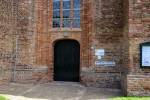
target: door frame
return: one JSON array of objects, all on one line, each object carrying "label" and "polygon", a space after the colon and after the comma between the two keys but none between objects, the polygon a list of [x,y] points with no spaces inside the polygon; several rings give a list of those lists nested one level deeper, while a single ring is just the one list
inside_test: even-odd
[{"label": "door frame", "polygon": [[54,55],[55,51],[54,53],[55,48],[55,44],[59,41],[63,41],[68,40],[77,42],[79,45],[80,52],[79,53],[80,57],[79,55],[79,83],[81,80],[81,61],[82,63],[81,59],[82,55],[81,54],[81,45],[79,41],[75,39],[70,39],[66,38],[68,39],[58,39],[54,41],[53,40],[52,47],[52,60],[53,72],[52,77],[53,81],[55,81],[54,78]]}]

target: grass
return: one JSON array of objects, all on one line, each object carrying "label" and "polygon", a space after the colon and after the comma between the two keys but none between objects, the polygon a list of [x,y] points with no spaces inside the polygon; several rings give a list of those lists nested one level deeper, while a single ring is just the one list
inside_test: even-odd
[{"label": "grass", "polygon": [[0,96],[0,100],[9,100],[3,96]]},{"label": "grass", "polygon": [[110,99],[111,100],[150,100],[150,97],[118,97]]}]

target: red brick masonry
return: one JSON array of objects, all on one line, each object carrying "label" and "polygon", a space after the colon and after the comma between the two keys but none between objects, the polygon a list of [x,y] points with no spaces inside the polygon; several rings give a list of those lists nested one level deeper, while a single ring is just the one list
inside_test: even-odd
[{"label": "red brick masonry", "polygon": [[[32,82],[48,82],[53,81],[54,63],[54,46],[56,41],[68,39],[77,40],[80,44],[80,82],[88,86],[92,86],[104,88],[121,88],[125,95],[137,95],[150,96],[150,69],[140,68],[140,56],[139,43],[150,42],[150,0],[82,0],[81,23],[81,28],[77,29],[56,29],[52,28],[52,0],[2,0],[0,3],[0,83],[13,82],[11,81],[27,83]],[[107,62],[112,62],[115,64],[109,65],[98,65],[94,62],[99,61],[99,60],[95,53],[97,49],[105,50],[105,55],[101,57],[100,61]]]}]

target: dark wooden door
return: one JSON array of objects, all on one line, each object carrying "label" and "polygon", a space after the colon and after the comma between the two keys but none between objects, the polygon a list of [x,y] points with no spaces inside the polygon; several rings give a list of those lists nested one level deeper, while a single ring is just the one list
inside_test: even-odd
[{"label": "dark wooden door", "polygon": [[80,46],[78,42],[73,40],[62,40],[57,42],[56,43],[54,49],[54,80],[57,81],[79,81],[79,74],[80,58]]}]

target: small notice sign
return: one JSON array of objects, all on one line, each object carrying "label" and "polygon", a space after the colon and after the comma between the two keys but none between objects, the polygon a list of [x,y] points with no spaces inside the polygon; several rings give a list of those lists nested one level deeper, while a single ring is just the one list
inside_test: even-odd
[{"label": "small notice sign", "polygon": [[96,60],[95,65],[104,66],[116,66],[116,63],[113,61],[97,61]]},{"label": "small notice sign", "polygon": [[105,54],[105,50],[103,49],[95,49],[95,55],[98,56],[104,56]]}]

